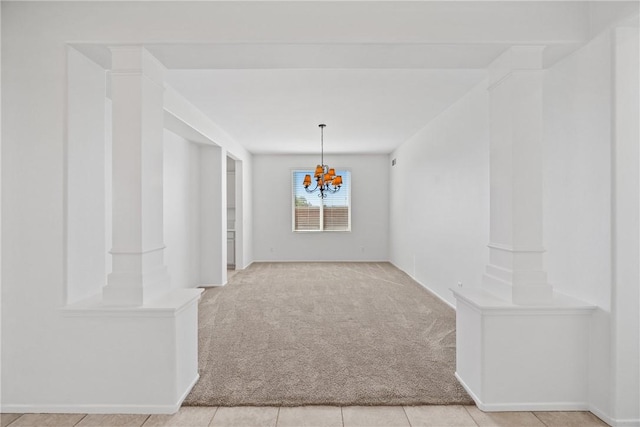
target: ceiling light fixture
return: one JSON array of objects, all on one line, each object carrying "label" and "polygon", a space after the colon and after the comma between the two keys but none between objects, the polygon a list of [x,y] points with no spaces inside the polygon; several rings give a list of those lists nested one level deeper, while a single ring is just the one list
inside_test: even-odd
[{"label": "ceiling light fixture", "polygon": [[318,196],[325,199],[329,193],[334,193],[338,192],[342,184],[342,177],[335,174],[335,169],[331,168],[324,164],[323,149],[323,131],[327,124],[320,124],[319,126],[321,130],[321,163],[316,166],[314,177],[317,185],[312,189],[308,188],[311,186],[311,176],[308,174],[304,176],[303,186],[308,193],[312,193],[319,190]]}]

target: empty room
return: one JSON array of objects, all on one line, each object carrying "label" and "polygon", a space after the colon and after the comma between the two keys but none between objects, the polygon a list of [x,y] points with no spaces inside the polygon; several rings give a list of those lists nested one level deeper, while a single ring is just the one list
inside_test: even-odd
[{"label": "empty room", "polygon": [[0,232],[1,339],[0,390],[1,426],[343,426],[640,426],[640,4],[636,1],[1,1],[0,6],[1,65]]}]

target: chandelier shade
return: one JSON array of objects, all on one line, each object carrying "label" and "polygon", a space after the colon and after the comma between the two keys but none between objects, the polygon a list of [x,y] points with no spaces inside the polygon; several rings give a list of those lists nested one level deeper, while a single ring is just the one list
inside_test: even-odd
[{"label": "chandelier shade", "polygon": [[321,130],[321,163],[317,165],[314,174],[314,179],[316,183],[314,187],[312,187],[312,179],[310,174],[306,174],[303,181],[303,186],[308,193],[312,193],[318,191],[318,196],[321,198],[326,198],[328,194],[338,192],[342,184],[342,178],[340,175],[336,175],[334,168],[330,168],[324,164],[323,149],[323,132],[326,125],[321,123],[319,126]]}]

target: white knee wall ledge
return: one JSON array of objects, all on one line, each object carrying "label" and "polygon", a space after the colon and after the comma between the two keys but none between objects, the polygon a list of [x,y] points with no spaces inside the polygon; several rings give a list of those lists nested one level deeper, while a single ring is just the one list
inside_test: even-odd
[{"label": "white knee wall ledge", "polygon": [[99,297],[60,308],[59,348],[64,348],[62,355],[56,355],[56,368],[65,373],[65,384],[48,384],[49,389],[42,394],[19,390],[3,394],[2,412],[33,413],[139,413],[164,414],[175,413],[198,379],[197,338],[198,303],[202,289],[182,289],[171,291],[155,300],[138,307],[120,307],[104,305]]},{"label": "white knee wall ledge", "polygon": [[479,408],[485,411],[572,410],[589,410],[588,394],[589,321],[594,306],[556,294],[552,302],[544,305],[522,306],[507,302],[481,290],[452,289],[456,299],[457,341],[457,355],[456,376],[475,401]]}]

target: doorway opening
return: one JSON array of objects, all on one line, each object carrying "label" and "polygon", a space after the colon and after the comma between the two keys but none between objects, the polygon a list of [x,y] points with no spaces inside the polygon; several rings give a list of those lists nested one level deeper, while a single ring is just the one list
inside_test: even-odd
[{"label": "doorway opening", "polygon": [[235,270],[237,264],[236,259],[236,192],[236,160],[228,156],[226,162],[227,168],[226,172],[227,176],[227,193],[226,195],[227,207],[227,270]]}]

